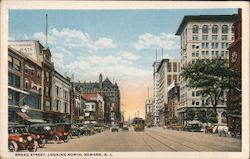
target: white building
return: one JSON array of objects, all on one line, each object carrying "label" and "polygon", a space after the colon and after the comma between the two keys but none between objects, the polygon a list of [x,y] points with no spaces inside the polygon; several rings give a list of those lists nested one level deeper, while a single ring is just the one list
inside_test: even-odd
[{"label": "white building", "polygon": [[60,74],[56,71],[55,71],[52,77],[52,90],[53,88],[52,95],[53,98],[52,103],[52,108],[54,112],[64,113],[69,115],[70,113],[70,91],[72,86],[71,85],[70,80],[67,79]]},{"label": "white building", "polygon": [[156,66],[158,67],[154,67],[154,83],[155,89],[154,87],[155,93],[155,100],[156,114],[158,115],[158,119],[157,123],[161,125],[163,125],[165,124],[166,116],[166,112],[165,108],[168,103],[168,87],[173,81],[178,82],[180,78],[179,76],[180,68],[180,61],[177,59],[163,59],[159,62],[161,63],[156,63],[152,66]]},{"label": "white building", "polygon": [[[185,67],[189,63],[195,63],[197,59],[208,58],[213,58],[217,57],[228,58],[228,54],[227,49],[230,43],[234,42],[233,23],[236,19],[236,15],[201,15],[197,16],[185,16],[182,21],[175,35],[180,35],[181,45],[180,51],[181,57],[181,63],[180,61],[181,68]],[[180,115],[181,123],[184,124],[184,119],[187,108],[199,108],[204,105],[210,107],[206,99],[203,99],[197,90],[191,89],[187,87],[188,82],[181,78],[180,81],[180,105],[178,109],[178,114]],[[223,111],[225,107],[225,103],[221,102],[218,106],[219,117]]]},{"label": "white building", "polygon": [[150,97],[146,99],[145,104],[145,120],[147,123],[148,124],[153,124],[154,122],[154,98]]}]

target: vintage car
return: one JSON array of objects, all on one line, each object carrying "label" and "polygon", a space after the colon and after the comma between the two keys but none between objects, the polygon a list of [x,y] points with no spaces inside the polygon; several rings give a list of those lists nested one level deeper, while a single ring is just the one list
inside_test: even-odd
[{"label": "vintage car", "polygon": [[119,126],[117,125],[115,125],[111,127],[111,132],[118,132],[119,130]]},{"label": "vintage car", "polygon": [[123,131],[129,131],[129,129],[128,125],[123,125],[122,130]]},{"label": "vintage car", "polygon": [[91,131],[89,127],[86,125],[79,125],[80,134],[86,136],[87,136],[91,135]]},{"label": "vintage car", "polygon": [[77,136],[79,138],[81,134],[80,130],[79,125],[73,124],[69,126],[69,132],[71,139],[73,136]]},{"label": "vintage car", "polygon": [[27,129],[25,125],[17,124],[12,124],[8,126],[8,135],[9,133],[8,140],[8,148],[10,152],[15,152],[21,150],[27,150],[31,152],[36,152],[38,148],[38,144],[36,136],[31,134],[27,131]]},{"label": "vintage car", "polygon": [[42,137],[47,141],[45,142],[51,141],[55,144],[58,144],[60,140],[61,141],[68,142],[69,140],[68,135],[70,134],[65,132],[58,130],[55,124],[34,124],[30,126],[30,132],[36,134],[36,135],[40,135]]}]

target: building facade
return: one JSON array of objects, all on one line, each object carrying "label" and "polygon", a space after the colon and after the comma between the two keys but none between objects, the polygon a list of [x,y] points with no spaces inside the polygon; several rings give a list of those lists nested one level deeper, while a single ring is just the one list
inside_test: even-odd
[{"label": "building facade", "polygon": [[[188,65],[188,63],[195,63],[197,59],[208,58],[215,58],[219,57],[223,58],[227,58],[229,57],[227,49],[232,42],[233,42],[235,37],[234,34],[233,24],[237,17],[236,15],[201,15],[197,16],[185,16],[182,21],[176,33],[176,35],[180,36],[180,40],[181,46],[180,51],[181,59],[180,64],[182,68]],[[203,99],[199,93],[199,90],[191,89],[187,87],[188,82],[181,78],[180,81],[180,105],[178,108],[178,113],[180,116],[181,123],[184,123],[185,114],[188,108],[198,109],[205,106],[210,109],[211,105],[207,101],[207,99]],[[219,118],[225,110],[225,103],[221,102],[218,106],[218,114]]]},{"label": "building facade", "polygon": [[154,88],[158,91],[155,91],[156,101],[158,109],[159,120],[158,122],[161,126],[166,125],[166,122],[168,119],[169,118],[166,112],[165,108],[168,103],[168,87],[173,81],[178,82],[180,78],[179,76],[180,68],[180,64],[179,60],[175,59],[162,59],[159,64],[155,72],[156,76],[155,81],[156,85],[155,83],[156,88]]},{"label": "building facade", "polygon": [[52,75],[52,100],[52,110],[54,114],[47,119],[48,120],[51,122],[55,123],[66,122],[71,122],[70,109],[71,111],[71,101],[70,92],[72,88],[72,85],[69,78],[66,78],[56,71],[54,71],[54,73]]},{"label": "building facade", "polygon": [[[104,108],[105,104],[103,96],[99,93],[82,93],[82,97],[83,96],[85,100],[86,98],[86,103],[91,103],[89,102],[95,103],[94,106],[91,111],[93,111],[95,114],[95,122],[98,123],[104,123]],[[90,110],[90,106],[89,105],[91,104],[87,104],[86,105],[86,106],[88,105],[88,109],[87,107],[86,108],[85,111],[89,111]]]},{"label": "building facade", "polygon": [[146,99],[145,104],[145,122],[150,125],[154,124],[154,98],[150,97]]},{"label": "building facade", "polygon": [[[233,43],[232,42],[229,48],[228,47],[229,57],[229,67],[233,69],[239,70],[242,75],[241,69],[242,61],[241,56],[242,58],[242,12],[240,8],[238,11],[238,17],[235,23],[233,24],[234,26],[235,39]],[[227,98],[227,106],[229,107],[233,105],[238,105],[235,107],[236,109],[233,114],[232,112],[227,114],[228,116],[227,123],[228,127],[233,128],[240,128],[241,130],[241,122],[242,106],[241,102],[242,96],[242,92],[241,83],[243,82],[239,82],[235,89],[230,89]]]},{"label": "building facade", "polygon": [[160,124],[159,123],[159,108],[160,110],[159,101],[159,73],[157,72],[158,66],[159,68],[160,61],[155,61],[153,64],[153,83],[154,89],[153,87],[154,91],[154,105],[153,109],[154,115],[154,125]]},{"label": "building facade", "polygon": [[[177,111],[177,107],[179,106],[180,96],[179,87],[179,83],[178,83],[174,81],[168,88],[168,102],[167,106],[168,108],[167,112],[168,120],[166,122],[170,124],[176,123],[180,121],[178,112]],[[179,125],[181,124],[179,123],[178,123]]]},{"label": "building facade", "polygon": [[104,113],[105,116],[104,119],[107,123],[119,123],[121,119],[120,108],[120,91],[118,86],[117,83],[112,83],[107,77],[103,82],[103,78],[101,73],[99,76],[99,82],[91,82],[75,83],[75,86],[80,88],[81,92],[84,93],[98,93],[102,96],[104,97],[105,106],[103,107],[105,108]]}]

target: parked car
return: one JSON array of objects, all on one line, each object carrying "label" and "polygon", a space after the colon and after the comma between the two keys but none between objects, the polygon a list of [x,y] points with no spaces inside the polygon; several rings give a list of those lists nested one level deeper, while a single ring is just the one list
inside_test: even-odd
[{"label": "parked car", "polygon": [[67,142],[69,141],[69,133],[59,130],[58,130],[56,125],[54,124],[50,124],[47,123],[43,124],[34,124],[30,126],[30,132],[34,133],[41,136],[45,138],[46,142],[51,141],[55,144],[58,144],[60,141]]},{"label": "parked car", "polygon": [[89,127],[86,125],[81,125],[79,126],[80,134],[81,135],[87,136],[91,135],[91,131]]},{"label": "parked car", "polygon": [[69,132],[72,139],[72,136],[77,136],[79,138],[81,134],[80,131],[79,126],[77,125],[71,125],[71,129],[70,127]]},{"label": "parked car", "polygon": [[201,132],[201,130],[202,126],[200,124],[196,123],[194,124],[189,124],[188,131],[195,132]]},{"label": "parked car", "polygon": [[123,125],[122,131],[129,131],[129,129],[128,125]]},{"label": "parked car", "polygon": [[111,132],[118,132],[119,130],[119,126],[117,125],[113,125],[115,126],[111,127]]},{"label": "parked car", "polygon": [[10,152],[15,152],[21,150],[27,150],[31,152],[36,152],[38,148],[38,143],[36,139],[37,139],[35,135],[30,134],[27,130],[26,126],[24,125],[17,124],[13,124],[8,126],[8,132],[9,136],[8,137],[8,148]]}]

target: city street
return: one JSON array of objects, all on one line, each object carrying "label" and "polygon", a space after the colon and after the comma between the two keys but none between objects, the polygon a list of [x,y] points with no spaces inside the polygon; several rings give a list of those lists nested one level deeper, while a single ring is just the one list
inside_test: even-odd
[{"label": "city street", "polygon": [[80,152],[87,151],[125,151],[163,151],[170,152],[198,151],[196,152],[204,151],[208,152],[221,151],[236,152],[241,151],[241,140],[229,137],[219,137],[218,134],[207,134],[199,132],[188,132],[171,130],[160,128],[145,128],[145,132],[134,132],[131,126],[128,132],[122,132],[121,130],[118,132],[112,132],[109,130],[103,132],[92,136],[82,136],[79,138],[76,137],[72,139],[67,143],[63,143],[57,144],[47,143],[44,148],[39,148],[37,152],[55,151],[59,152],[76,151]]}]

